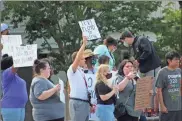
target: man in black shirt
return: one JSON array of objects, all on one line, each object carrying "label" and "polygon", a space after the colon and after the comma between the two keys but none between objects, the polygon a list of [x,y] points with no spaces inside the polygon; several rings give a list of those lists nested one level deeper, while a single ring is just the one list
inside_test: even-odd
[{"label": "man in black shirt", "polygon": [[[140,72],[144,76],[149,76],[156,77],[161,67],[161,62],[159,56],[158,56],[154,47],[150,41],[149,41],[147,37],[139,36],[134,37],[134,35],[129,31],[124,31],[121,36],[120,38],[123,43],[126,47],[132,46],[134,53],[135,60],[135,64],[137,64]],[[156,79],[153,84],[153,88],[154,96],[156,91],[155,87]],[[152,108],[154,108],[154,103],[154,99],[152,99],[152,105],[151,103]],[[156,108],[158,107],[157,101],[156,100],[156,105],[157,107],[155,107]]]}]

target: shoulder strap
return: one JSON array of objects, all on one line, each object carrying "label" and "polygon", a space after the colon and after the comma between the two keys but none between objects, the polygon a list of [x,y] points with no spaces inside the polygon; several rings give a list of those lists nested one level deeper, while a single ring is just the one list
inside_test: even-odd
[{"label": "shoulder strap", "polygon": [[131,96],[132,92],[133,94],[134,88],[134,83],[132,79],[132,86],[133,86],[132,90],[129,95],[127,99],[124,104],[125,105],[126,105],[128,101]]},{"label": "shoulder strap", "polygon": [[86,78],[83,71],[83,74],[82,73],[82,71],[79,69],[78,69],[82,75],[84,82],[85,82],[85,85],[88,90],[88,84],[87,86]]}]

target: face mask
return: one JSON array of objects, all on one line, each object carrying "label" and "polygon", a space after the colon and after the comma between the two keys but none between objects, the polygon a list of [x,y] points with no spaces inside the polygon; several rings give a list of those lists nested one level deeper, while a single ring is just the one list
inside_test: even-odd
[{"label": "face mask", "polygon": [[92,57],[91,61],[92,65],[95,65],[96,63],[96,58],[94,57]]},{"label": "face mask", "polygon": [[112,52],[113,53],[117,50],[115,49],[113,49]]},{"label": "face mask", "polygon": [[129,47],[129,44],[124,41],[123,45],[126,47]]},{"label": "face mask", "polygon": [[110,79],[112,77],[112,73],[108,73],[106,76],[107,79]]}]

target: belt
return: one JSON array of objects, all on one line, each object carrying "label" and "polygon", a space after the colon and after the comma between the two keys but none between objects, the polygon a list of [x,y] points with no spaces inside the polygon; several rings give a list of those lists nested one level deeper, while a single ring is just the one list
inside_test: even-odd
[{"label": "belt", "polygon": [[84,99],[70,97],[70,99],[80,101],[89,103],[89,101],[87,100],[82,100]]}]

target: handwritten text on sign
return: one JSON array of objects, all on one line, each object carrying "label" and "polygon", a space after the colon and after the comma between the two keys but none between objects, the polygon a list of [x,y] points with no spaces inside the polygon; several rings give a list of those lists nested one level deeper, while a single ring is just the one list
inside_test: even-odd
[{"label": "handwritten text on sign", "polygon": [[91,40],[101,38],[101,35],[100,34],[97,26],[94,19],[87,19],[89,20],[79,21],[79,23],[80,27],[84,36],[85,36],[89,39],[87,40]]},{"label": "handwritten text on sign", "polygon": [[2,55],[5,54],[11,55],[12,57],[13,51],[13,47],[16,46],[20,46],[22,44],[22,40],[21,35],[2,35],[1,40],[1,42],[3,45]]},{"label": "handwritten text on sign", "polygon": [[13,51],[13,55],[12,55],[13,57],[14,67],[21,67],[32,66],[35,59],[37,59],[37,44],[33,44],[33,45],[20,46],[12,47]]},{"label": "handwritten text on sign", "polygon": [[136,86],[136,90],[135,105],[135,110],[141,110],[147,108],[149,108],[151,103],[150,100],[151,102],[151,97],[150,92],[152,89],[153,78],[151,77],[143,77],[145,78],[140,78],[137,82]]},{"label": "handwritten text on sign", "polygon": [[21,35],[2,35],[1,39],[1,43],[4,45],[15,45],[13,46],[17,45],[21,45],[22,44],[22,40]]},{"label": "handwritten text on sign", "polygon": [[[91,103],[93,104],[97,104],[97,99],[96,98],[95,91],[96,77],[94,74],[85,74],[86,79],[88,87],[88,90],[91,94]],[[89,117],[89,120],[92,120],[97,121],[98,119],[95,113],[91,113]]]}]

